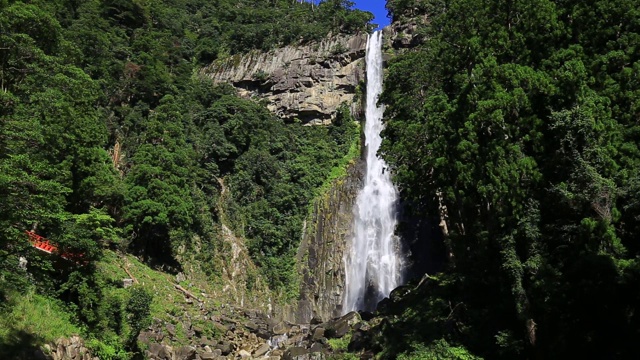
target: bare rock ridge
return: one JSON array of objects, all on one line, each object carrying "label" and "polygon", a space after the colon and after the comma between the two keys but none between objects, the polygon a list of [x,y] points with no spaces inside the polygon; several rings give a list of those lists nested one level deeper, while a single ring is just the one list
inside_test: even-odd
[{"label": "bare rock ridge", "polygon": [[350,36],[341,35],[329,37],[320,42],[296,46],[288,46],[267,52],[254,51],[243,55],[238,54],[201,69],[201,74],[212,78],[215,83],[229,83],[236,87],[240,96],[260,100],[267,99],[267,107],[278,116],[290,120],[298,119],[307,125],[327,125],[335,116],[337,108],[344,102],[353,106],[352,112],[356,114],[356,107],[353,103],[357,87],[366,75],[364,74],[367,33]]}]

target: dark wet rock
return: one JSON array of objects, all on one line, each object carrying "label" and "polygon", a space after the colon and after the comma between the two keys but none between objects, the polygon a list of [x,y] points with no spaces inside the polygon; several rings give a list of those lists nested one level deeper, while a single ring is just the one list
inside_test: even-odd
[{"label": "dark wet rock", "polygon": [[312,341],[317,341],[325,337],[325,329],[321,327],[317,327],[313,332],[312,338]]},{"label": "dark wet rock", "polygon": [[309,352],[308,350],[303,347],[292,347],[285,350],[283,358],[285,360],[298,360],[298,358],[308,354]]},{"label": "dark wet rock", "polygon": [[226,355],[230,354],[233,350],[231,343],[227,341],[223,341],[215,346],[217,350],[218,349],[223,353],[221,354],[226,356]]},{"label": "dark wet rock", "polygon": [[320,343],[315,343],[309,348],[309,352],[312,353],[319,352],[323,352],[325,351],[325,347]]},{"label": "dark wet rock", "polygon": [[356,330],[352,335],[351,341],[348,345],[348,351],[351,352],[356,352],[365,349],[368,343],[369,338],[368,337],[366,332],[361,330]]},{"label": "dark wet rock", "polygon": [[351,329],[351,327],[361,321],[360,315],[356,312],[351,312],[341,317],[334,319],[326,323],[325,336],[328,338],[340,338],[347,334]]},{"label": "dark wet rock", "polygon": [[362,311],[358,313],[360,314],[360,316],[363,321],[369,321],[374,318],[375,315],[373,313],[366,311]]}]

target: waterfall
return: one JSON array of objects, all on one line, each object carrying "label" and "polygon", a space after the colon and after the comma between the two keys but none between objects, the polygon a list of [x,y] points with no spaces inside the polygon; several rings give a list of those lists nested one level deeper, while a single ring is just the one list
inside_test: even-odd
[{"label": "waterfall", "polygon": [[355,214],[354,235],[350,251],[345,257],[346,277],[343,309],[344,313],[355,310],[373,310],[379,301],[386,297],[401,282],[401,269],[398,240],[395,235],[397,191],[391,181],[390,175],[386,168],[386,164],[377,154],[382,140],[380,134],[383,127],[382,119],[384,108],[376,103],[382,90],[383,74],[382,51],[382,31],[377,31],[369,37],[367,45],[366,63],[367,67],[367,80],[366,119],[364,132],[366,141],[366,176],[363,189],[358,194]]}]

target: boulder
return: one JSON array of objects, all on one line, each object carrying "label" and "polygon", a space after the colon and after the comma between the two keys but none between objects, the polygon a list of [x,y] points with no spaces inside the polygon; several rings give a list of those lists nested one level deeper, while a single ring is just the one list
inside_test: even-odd
[{"label": "boulder", "polygon": [[313,343],[313,345],[309,348],[309,352],[312,353],[320,352],[324,352],[325,348],[321,343]]},{"label": "boulder", "polygon": [[251,331],[252,332],[257,332],[255,331],[259,330],[259,326],[254,322],[250,321],[246,323],[245,322],[245,327]]},{"label": "boulder", "polygon": [[317,327],[313,332],[312,338],[311,338],[313,341],[317,341],[325,337],[325,329],[321,327]]},{"label": "boulder", "polygon": [[374,318],[375,315],[373,313],[366,311],[362,311],[360,312],[359,312],[361,319],[365,321],[369,321]]},{"label": "boulder", "polygon": [[284,360],[302,360],[299,358],[301,358],[308,354],[309,352],[308,350],[302,347],[292,347],[285,350],[284,357],[283,355]]},{"label": "boulder", "polygon": [[228,327],[214,320],[213,325],[216,329],[218,331],[222,334],[224,334],[229,330]]},{"label": "boulder", "polygon": [[176,333],[175,325],[171,324],[172,323],[167,323],[165,326],[165,327],[167,331],[171,336],[171,337],[175,337]]},{"label": "boulder", "polygon": [[347,334],[351,329],[351,327],[361,321],[360,315],[356,312],[351,312],[341,317],[334,319],[326,323],[325,337],[330,338],[340,338]]},{"label": "boulder", "polygon": [[271,332],[276,335],[282,335],[289,332],[291,328],[288,326],[283,322],[279,322],[272,327]]},{"label": "boulder", "polygon": [[270,349],[270,348],[269,344],[265,343],[264,343],[254,351],[253,356],[255,357],[259,357],[266,354]]},{"label": "boulder", "polygon": [[195,360],[196,356],[196,350],[194,347],[190,346],[184,346],[184,347],[177,348],[175,352],[174,360]]},{"label": "boulder", "polygon": [[148,358],[155,360],[173,360],[173,350],[170,346],[156,343],[151,343],[146,353]]},{"label": "boulder", "polygon": [[284,351],[283,351],[279,349],[276,349],[271,352],[271,356],[275,356],[282,357],[284,355]]},{"label": "boulder", "polygon": [[217,347],[215,348],[221,351],[222,355],[226,355],[225,356],[231,353],[233,349],[231,343],[227,341],[222,341],[222,342],[218,344],[214,347]]},{"label": "boulder", "polygon": [[173,356],[173,349],[171,346],[167,345],[163,345],[161,350],[159,353],[160,358],[166,360],[172,360]]}]

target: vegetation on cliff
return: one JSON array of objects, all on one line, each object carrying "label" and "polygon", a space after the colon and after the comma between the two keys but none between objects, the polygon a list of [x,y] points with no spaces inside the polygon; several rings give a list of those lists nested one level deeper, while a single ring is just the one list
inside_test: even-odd
[{"label": "vegetation on cliff", "polygon": [[[250,250],[274,290],[290,291],[293,257],[309,200],[350,147],[354,125],[347,121],[328,127],[304,127],[300,124],[286,124],[266,110],[263,105],[236,97],[234,88],[214,85],[194,75],[199,65],[234,53],[314,40],[333,32],[367,31],[372,14],[351,9],[351,1],[327,0],[317,6],[285,0],[274,1],[188,0],[173,1],[69,0],[26,1],[0,0],[0,312],[14,314],[20,294],[34,292],[56,302],[83,332],[115,347],[135,351],[135,335],[145,326],[146,306],[152,301],[144,289],[119,293],[96,265],[108,249],[132,253],[148,264],[172,273],[180,271],[186,259],[195,260],[214,279],[220,271],[212,260],[220,246],[221,218],[218,204],[223,187],[233,195],[225,201],[231,225],[250,239]],[[57,243],[63,253],[83,254],[83,261],[75,262],[38,252],[30,247],[24,230],[33,230]],[[0,344],[6,349],[15,338],[7,335]],[[26,336],[37,343],[43,338]]]},{"label": "vegetation on cliff", "polygon": [[637,351],[628,340],[640,336],[640,267],[638,239],[640,215],[638,121],[640,106],[640,11],[635,1],[495,0],[412,1],[391,0],[387,3],[394,17],[426,15],[429,24],[419,30],[429,39],[423,45],[390,61],[383,100],[387,106],[383,150],[411,214],[446,226],[445,247],[449,256],[446,270],[420,288],[413,302],[398,310],[380,345],[390,358],[413,347],[416,351],[445,343],[464,346],[471,352],[487,358],[631,358]]}]

